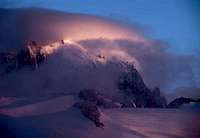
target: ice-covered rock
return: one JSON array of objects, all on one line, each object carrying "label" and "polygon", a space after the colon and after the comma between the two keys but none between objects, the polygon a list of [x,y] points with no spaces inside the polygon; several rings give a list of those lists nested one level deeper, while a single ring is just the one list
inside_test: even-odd
[{"label": "ice-covered rock", "polygon": [[100,120],[101,113],[100,112],[98,108],[95,103],[87,101],[83,101],[85,102],[81,102],[75,103],[75,105],[74,106],[78,108],[79,108],[83,115],[89,119],[93,122],[94,122],[94,123],[96,127],[100,127],[103,128],[104,126],[104,125]]},{"label": "ice-covered rock", "polygon": [[178,108],[182,106],[184,104],[188,104],[192,102],[196,103],[200,103],[200,99],[196,99],[183,97],[179,97],[181,98],[177,98],[175,99],[167,105],[167,108]]}]

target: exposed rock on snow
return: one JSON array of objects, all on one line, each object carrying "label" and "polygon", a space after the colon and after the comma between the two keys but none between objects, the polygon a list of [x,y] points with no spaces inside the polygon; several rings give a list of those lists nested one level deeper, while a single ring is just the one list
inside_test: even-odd
[{"label": "exposed rock on snow", "polygon": [[124,100],[122,104],[122,108],[136,108],[136,106],[134,101],[130,99],[125,99],[127,100]]},{"label": "exposed rock on snow", "polygon": [[98,98],[99,94],[100,95],[98,91],[93,89],[83,89],[85,90],[80,90],[79,94],[79,98],[87,101],[93,102],[97,102]]},{"label": "exposed rock on snow", "polygon": [[151,103],[151,105],[149,106],[154,107],[165,108],[167,106],[167,102],[165,97],[160,95],[162,94],[161,93],[159,88],[157,87],[155,87],[152,92]]},{"label": "exposed rock on snow", "polygon": [[100,127],[103,128],[104,126],[104,125],[101,121],[100,123],[100,118],[101,114],[95,103],[86,101],[82,102],[78,102],[77,104],[76,102],[74,106],[80,109],[83,115],[92,121],[93,121],[96,126],[96,127]]},{"label": "exposed rock on snow", "polygon": [[103,96],[99,96],[97,101],[97,105],[104,108],[120,108],[121,106],[121,104],[117,102],[113,102],[111,99],[107,98],[106,98]]},{"label": "exposed rock on snow", "polygon": [[180,107],[184,104],[188,104],[192,102],[196,103],[200,103],[200,99],[194,99],[190,98],[180,97],[181,98],[177,98],[171,102],[167,105],[167,108],[179,108]]},{"label": "exposed rock on snow", "polygon": [[[125,96],[128,96],[136,105],[136,107],[141,107],[162,108],[166,107],[166,101],[165,97],[161,96],[159,88],[156,88],[152,91],[146,86],[142,78],[139,73],[134,66],[135,65],[129,64],[127,62],[126,69],[122,75],[120,76],[118,86],[119,88]],[[129,104],[129,101],[128,102]]]},{"label": "exposed rock on snow", "polygon": [[83,89],[85,90],[81,90],[79,94],[79,98],[86,101],[92,102],[96,105],[100,107],[107,108],[120,108],[121,106],[121,104],[116,102],[113,102],[111,99],[107,98],[101,94],[97,90],[91,89]]}]

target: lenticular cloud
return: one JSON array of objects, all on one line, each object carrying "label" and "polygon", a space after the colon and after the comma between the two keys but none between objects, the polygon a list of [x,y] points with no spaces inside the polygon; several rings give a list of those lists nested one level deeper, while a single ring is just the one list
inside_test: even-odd
[{"label": "lenticular cloud", "polygon": [[[144,81],[151,87],[158,86],[164,91],[184,85],[195,86],[195,77],[198,75],[193,72],[195,63],[200,62],[195,57],[186,55],[177,55],[166,51],[168,46],[160,41],[146,38],[137,28],[128,26],[100,17],[78,14],[66,13],[55,11],[40,9],[13,9],[11,10],[0,10],[0,28],[4,33],[0,35],[0,51],[6,51],[12,49],[19,49],[23,47],[26,41],[31,41],[33,40],[43,47],[41,51],[49,54],[50,55],[47,61],[41,65],[38,72],[32,72],[25,70],[4,76],[0,78],[1,83],[0,87],[0,91],[7,93],[15,91],[18,93],[25,93],[29,92],[34,93],[43,93],[51,91],[63,91],[76,92],[80,89],[87,88],[95,88],[107,93],[113,93],[117,92],[116,82],[121,71],[122,71],[121,62],[126,62],[133,63],[142,75],[144,77]],[[59,43],[63,40],[64,44]]]}]

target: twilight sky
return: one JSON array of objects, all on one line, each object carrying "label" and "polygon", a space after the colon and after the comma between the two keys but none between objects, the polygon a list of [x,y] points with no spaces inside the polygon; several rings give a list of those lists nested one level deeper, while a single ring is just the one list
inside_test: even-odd
[{"label": "twilight sky", "polygon": [[[151,38],[160,40],[166,44],[167,48],[166,50],[171,51],[168,53],[158,51],[159,55],[153,55],[152,59],[159,59],[151,61],[153,64],[153,68],[162,67],[165,73],[164,73],[158,74],[159,70],[154,72],[150,78],[157,76],[156,80],[159,82],[166,79],[162,78],[163,74],[164,74],[168,77],[176,79],[175,80],[167,82],[175,86],[171,86],[168,88],[174,88],[180,86],[192,86],[199,87],[200,79],[200,60],[199,56],[200,50],[200,18],[198,18],[200,11],[200,0],[154,0],[153,2],[149,0],[115,0],[113,3],[113,0],[103,0],[99,1],[95,0],[70,0],[66,1],[66,0],[0,0],[0,8],[11,8],[32,7],[36,7],[52,9],[68,12],[77,13],[84,13],[99,16],[107,17],[127,24],[132,25],[142,31],[146,36]],[[147,66],[147,71],[149,68],[149,57],[144,64]],[[143,54],[150,51],[142,51]],[[179,78],[182,81],[174,81]],[[164,67],[166,63],[169,68]],[[152,74],[148,72],[147,74]]]},{"label": "twilight sky", "polygon": [[8,8],[12,7],[41,7],[53,9],[70,12],[83,13],[91,14],[100,16],[104,16],[125,22],[129,24],[136,24],[144,30],[145,34],[151,37],[162,40],[169,44],[169,50],[177,53],[192,54],[198,55],[200,51],[200,38],[199,40],[200,32],[200,27],[199,29],[200,20],[199,16],[200,10],[200,1],[196,0],[156,0],[152,1],[140,0],[115,0],[115,2],[112,0],[85,0],[87,1],[79,0],[73,0],[69,1],[63,0],[4,0],[0,2],[0,7]]}]

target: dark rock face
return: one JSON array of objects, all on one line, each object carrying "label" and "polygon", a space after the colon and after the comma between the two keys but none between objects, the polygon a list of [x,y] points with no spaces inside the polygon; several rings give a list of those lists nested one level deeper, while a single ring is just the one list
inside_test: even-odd
[{"label": "dark rock face", "polygon": [[80,109],[83,115],[89,119],[93,122],[94,122],[94,123],[96,127],[100,127],[103,128],[104,126],[104,125],[101,121],[100,123],[100,118],[101,114],[98,108],[95,103],[86,101],[82,102],[78,102],[77,104],[76,102],[74,106]]},{"label": "dark rock face", "polygon": [[166,107],[166,101],[165,97],[162,96],[161,97],[159,88],[156,88],[152,91],[146,86],[142,78],[139,73],[132,64],[127,64],[126,67],[126,71],[122,73],[122,74],[119,79],[118,88],[128,97],[135,103],[136,107],[143,107],[158,108],[162,108]]},{"label": "dark rock face", "polygon": [[92,102],[96,105],[100,107],[107,108],[120,108],[121,106],[121,104],[116,102],[114,102],[110,99],[105,97],[102,95],[97,91],[93,89],[83,89],[85,90],[81,90],[79,94],[79,98],[85,101]]},{"label": "dark rock face", "polygon": [[126,100],[124,100],[122,104],[122,108],[136,108],[136,104],[135,103],[132,99],[126,98]]},{"label": "dark rock face", "polygon": [[100,95],[98,91],[93,89],[83,89],[85,90],[80,90],[79,94],[79,98],[84,100],[87,101],[93,102],[97,102],[98,98],[99,94]]},{"label": "dark rock face", "polygon": [[184,104],[189,104],[191,102],[200,103],[200,99],[194,99],[190,98],[180,97],[181,98],[177,98],[171,102],[167,105],[167,108],[178,108],[182,106]]},{"label": "dark rock face", "polygon": [[155,87],[152,92],[151,95],[152,93],[151,98],[150,102],[149,100],[150,106],[151,107],[165,108],[167,105],[167,104],[166,100],[164,96],[161,96],[160,89],[156,87]]},{"label": "dark rock face", "polygon": [[6,52],[4,52],[0,53],[0,65],[5,67],[5,72],[11,72],[11,71],[19,69],[23,67],[28,66],[34,69],[37,69],[39,64],[43,62],[46,58],[46,55],[45,55],[40,52],[41,48],[35,41],[30,41],[25,48],[18,50],[13,50]]}]

